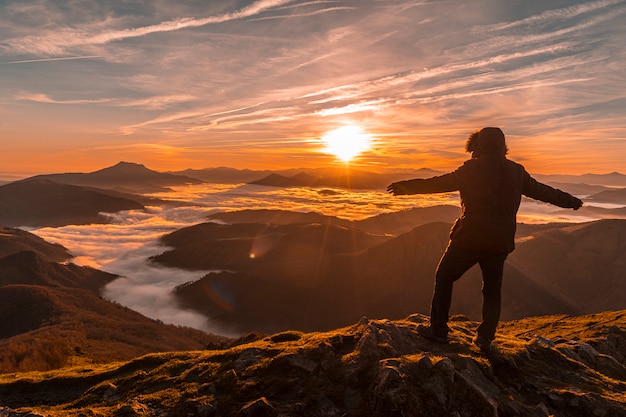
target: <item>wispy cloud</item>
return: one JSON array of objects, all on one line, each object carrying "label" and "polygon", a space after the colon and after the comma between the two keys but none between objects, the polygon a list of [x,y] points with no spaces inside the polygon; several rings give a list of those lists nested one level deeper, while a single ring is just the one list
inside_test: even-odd
[{"label": "wispy cloud", "polygon": [[112,101],[109,99],[86,99],[64,100],[60,100],[54,99],[45,94],[37,93],[20,93],[15,96],[16,100],[32,101],[33,102],[55,104],[73,104],[71,105],[80,104],[110,103]]},{"label": "wispy cloud", "polygon": [[[100,7],[87,8],[84,2],[69,10],[45,0],[27,5],[20,2],[0,6],[0,57],[4,83],[0,83],[1,111],[7,115],[0,123],[1,137],[26,136],[44,138],[56,131],[55,138],[90,136],[94,146],[118,146],[121,154],[126,144],[167,143],[203,154],[199,161],[210,160],[209,150],[225,164],[271,163],[297,163],[313,149],[307,142],[349,120],[384,137],[371,163],[388,164],[457,163],[466,156],[462,152],[445,154],[453,140],[484,123],[500,124],[513,136],[572,138],[582,126],[595,134],[611,127],[614,136],[624,138],[625,45],[625,0],[584,0],[534,2],[523,7],[494,0],[462,1],[297,0],[133,3],[122,8],[114,2],[91,0]],[[543,141],[531,140],[541,158],[561,158]],[[598,140],[612,157],[619,145]],[[419,160],[413,150],[434,158]],[[592,170],[591,165],[602,166],[597,160],[580,169]],[[161,152],[151,160],[164,164]],[[270,151],[273,158],[259,157]],[[35,116],[40,123],[29,123]]]},{"label": "wispy cloud", "polygon": [[156,33],[168,32],[237,20],[253,16],[276,7],[290,3],[294,0],[259,0],[239,10],[221,15],[202,18],[185,17],[137,28],[103,31],[95,34],[88,27],[80,29],[67,28],[44,35],[38,35],[6,40],[0,44],[4,49],[19,53],[44,54],[62,54],[67,50],[75,47],[106,44],[112,42],[141,37]]},{"label": "wispy cloud", "polygon": [[481,30],[492,31],[508,30],[509,29],[523,27],[533,27],[539,24],[550,24],[550,25],[581,16],[615,5],[623,4],[623,0],[599,0],[554,10],[548,10],[540,14],[519,20],[505,23],[500,23],[492,25],[483,26]]},{"label": "wispy cloud", "polygon": [[78,56],[66,57],[48,58],[36,59],[24,60],[12,61],[6,62],[9,64],[17,64],[34,63],[45,62],[64,61],[77,60],[102,58],[96,55],[92,55],[90,56]]}]

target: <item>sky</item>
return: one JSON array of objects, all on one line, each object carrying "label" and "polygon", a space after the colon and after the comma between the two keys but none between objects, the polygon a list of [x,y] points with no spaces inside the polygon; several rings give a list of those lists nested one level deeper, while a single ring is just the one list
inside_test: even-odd
[{"label": "sky", "polygon": [[626,0],[568,1],[479,0],[435,1],[378,0],[214,0],[210,1],[68,0],[0,0],[0,177],[59,172],[90,172],[124,161],[142,163],[154,170],[167,171],[223,166],[257,169],[335,166],[344,163],[327,150],[326,133],[358,129],[368,140],[368,145],[349,165],[370,171],[401,168],[453,169],[469,157],[464,151],[465,138],[474,130],[486,126],[501,126],[507,137],[509,157],[537,173],[626,173]]}]

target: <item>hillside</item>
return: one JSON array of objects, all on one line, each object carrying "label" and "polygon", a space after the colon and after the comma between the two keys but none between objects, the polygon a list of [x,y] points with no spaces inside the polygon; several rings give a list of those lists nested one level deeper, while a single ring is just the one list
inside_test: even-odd
[{"label": "hillside", "polygon": [[3,227],[0,239],[0,362],[0,373],[20,371],[56,369],[70,364],[83,363],[99,363],[129,359],[146,353],[186,349],[199,349],[207,343],[226,339],[196,330],[164,324],[146,317],[134,311],[103,299],[99,295],[100,289],[118,276],[101,271],[64,262],[70,257],[62,246],[49,244],[28,232]]},{"label": "hillside", "polygon": [[548,316],[500,324],[495,346],[485,355],[470,344],[477,324],[459,316],[453,318],[450,345],[436,345],[419,337],[415,328],[427,318],[417,314],[397,321],[363,318],[353,325],[323,333],[284,332],[268,336],[252,335],[227,344],[210,346],[208,350],[152,354],[123,363],[100,366],[81,366],[53,372],[5,375],[0,378],[0,414],[9,417],[32,415],[55,417],[74,415],[110,417],[117,416],[299,416],[303,417],[334,416],[376,417],[415,416],[434,417],[445,416],[552,417],[626,416],[626,312],[620,311],[580,317]]},{"label": "hillside", "polygon": [[72,263],[59,263],[50,261],[33,251],[22,251],[0,258],[0,286],[15,285],[34,285],[51,287],[87,289],[97,294],[103,286],[115,279],[117,275],[87,267],[78,266]]},{"label": "hillside", "polygon": [[60,262],[68,260],[72,257],[62,245],[49,243],[38,236],[20,229],[7,227],[0,225],[0,258],[22,251],[31,251],[37,253],[51,261]]},{"label": "hillside", "polygon": [[294,272],[299,269],[303,274],[308,274],[317,262],[327,255],[360,251],[373,246],[388,239],[382,236],[373,235],[351,228],[313,223],[276,224],[268,223],[243,223],[228,225],[209,222],[184,228],[161,237],[162,244],[175,248],[151,258],[155,261],[168,266],[181,267],[188,269],[213,269],[256,270],[273,266],[283,269],[294,263],[311,264],[309,267],[293,268]]},{"label": "hillside", "polygon": [[626,204],[626,188],[615,189],[605,190],[597,193],[591,196],[590,199],[595,201],[606,202],[621,204]]},{"label": "hillside", "polygon": [[108,223],[108,218],[103,213],[112,213],[122,210],[143,209],[143,204],[129,198],[107,194],[106,192],[74,185],[63,184],[41,179],[31,179],[8,184],[0,187],[0,224],[7,226],[56,227],[71,224],[81,224]]},{"label": "hillside", "polygon": [[352,221],[322,214],[313,212],[296,212],[285,210],[270,210],[266,209],[242,210],[214,213],[207,217],[208,220],[216,220],[230,224],[245,223],[270,223],[275,224],[314,223],[353,228],[372,234],[395,235],[405,233],[417,226],[433,222],[446,222],[451,223],[460,215],[460,208],[456,206],[444,205],[446,206],[417,207],[397,212],[380,214],[362,220]]},{"label": "hillside", "polygon": [[[208,223],[185,228],[164,237],[162,243],[173,248],[152,259],[165,265],[198,270],[218,270],[194,282],[180,286],[174,291],[181,304],[242,332],[259,331],[270,333],[290,329],[309,331],[326,330],[347,325],[364,315],[397,319],[415,312],[429,313],[435,269],[448,240],[450,223],[427,222],[395,237],[380,234],[388,223],[388,231],[399,230],[407,224],[391,217],[373,218],[373,222],[351,222],[351,228],[335,226],[329,218],[316,219],[324,222],[288,224],[248,223],[218,224]],[[505,265],[502,318],[511,320],[536,315],[561,314],[588,314],[608,309],[626,309],[626,285],[621,278],[626,267],[623,255],[626,249],[626,220],[604,220],[579,224],[519,225],[517,247]],[[474,267],[456,285],[451,312],[464,314],[475,320],[481,317],[481,279],[479,267]],[[432,219],[438,211],[409,211],[396,214],[406,222]],[[224,214],[223,220],[250,221],[253,211]],[[259,220],[290,218],[280,212],[259,212]],[[291,218],[303,222],[310,215],[302,214]],[[378,233],[367,233],[359,228],[363,225]],[[554,260],[567,260],[566,265]]]}]

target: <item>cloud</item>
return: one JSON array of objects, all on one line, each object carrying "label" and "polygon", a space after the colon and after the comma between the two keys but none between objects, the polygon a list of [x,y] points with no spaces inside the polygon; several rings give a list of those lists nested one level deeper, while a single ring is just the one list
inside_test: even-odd
[{"label": "cloud", "polygon": [[37,55],[44,54],[59,55],[70,49],[77,47],[108,44],[112,42],[141,37],[156,33],[178,31],[183,29],[199,27],[207,25],[227,22],[253,16],[276,7],[290,3],[294,0],[259,0],[239,10],[230,13],[202,18],[183,17],[146,26],[119,30],[111,30],[94,33],[90,27],[78,28],[65,28],[43,35],[36,35],[19,38],[9,39],[3,42],[4,49],[23,54],[28,53]]},{"label": "cloud", "polygon": [[490,31],[496,31],[507,30],[520,27],[534,27],[539,24],[544,25],[553,25],[560,22],[578,17],[599,10],[623,3],[621,0],[601,0],[588,2],[581,4],[554,10],[548,10],[536,15],[516,21],[484,26],[481,30]]},{"label": "cloud", "polygon": [[59,104],[86,104],[105,103],[109,103],[113,101],[110,99],[93,99],[71,100],[57,100],[52,98],[45,94],[39,93],[20,93],[15,96],[15,100],[22,100],[36,102],[40,103]]},{"label": "cloud", "polygon": [[[150,257],[168,249],[160,244],[159,237],[181,228],[206,221],[206,216],[216,211],[251,209],[274,209],[304,212],[316,212],[348,219],[359,220],[382,213],[395,212],[412,208],[446,204],[458,205],[458,193],[391,197],[383,190],[353,190],[335,189],[331,198],[321,195],[319,189],[206,184],[194,186],[176,187],[175,192],[161,193],[158,197],[187,201],[193,205],[181,207],[150,207],[145,210],[133,210],[110,214],[111,224],[71,226],[39,229],[32,231],[50,242],[65,245],[75,257],[73,263],[94,267],[123,276],[106,286],[103,293],[104,297],[122,304],[152,318],[160,319],[164,322],[193,327],[220,334],[233,335],[230,330],[219,326],[197,313],[180,308],[172,294],[173,288],[190,281],[196,281],[209,271],[189,271],[159,266],[148,261]],[[530,222],[566,221],[588,221],[572,212],[571,217],[565,217],[559,208],[546,204],[524,200],[519,219]]]},{"label": "cloud", "polygon": [[63,57],[51,58],[33,59],[27,60],[11,61],[7,64],[16,64],[33,63],[44,62],[65,61],[74,60],[89,59],[102,58],[96,55],[92,55],[90,56],[81,56]]},{"label": "cloud", "polygon": [[[610,125],[623,138],[624,44],[624,1],[608,0],[581,2],[537,2],[524,6],[492,0],[451,2],[431,1],[297,1],[137,2],[120,7],[116,2],[92,1],[99,7],[87,8],[84,2],[69,10],[47,1],[22,6],[17,1],[1,7],[0,18],[5,35],[0,41],[3,77],[8,81],[0,85],[2,111],[8,115],[0,126],[2,137],[24,137],[13,148],[32,149],[36,139],[52,143],[60,137],[69,139],[57,149],[85,146],[76,138],[89,136],[91,146],[120,144],[120,153],[128,143],[165,143],[200,154],[193,165],[216,159],[240,167],[300,163],[309,155],[317,163],[310,141],[349,119],[388,139],[372,164],[455,164],[460,160],[408,159],[401,152],[425,141],[434,148],[421,151],[432,156],[483,123],[497,124],[519,137],[530,132],[535,155],[541,155],[543,165],[561,155],[544,152],[545,136],[574,134],[582,126],[592,133]],[[603,155],[571,170],[596,170],[605,165],[604,159],[626,150],[625,145],[610,144]],[[41,169],[37,158],[20,158],[32,166],[29,171]],[[623,171],[623,161],[610,169]],[[73,159],[59,154],[58,162]],[[98,163],[94,154],[88,163]]]}]

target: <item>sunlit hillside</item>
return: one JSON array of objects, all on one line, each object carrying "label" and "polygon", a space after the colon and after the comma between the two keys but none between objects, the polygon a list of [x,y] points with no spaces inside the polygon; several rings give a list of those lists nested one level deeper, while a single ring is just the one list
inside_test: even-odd
[{"label": "sunlit hillside", "polygon": [[485,355],[470,343],[477,324],[459,315],[453,318],[450,345],[436,345],[421,338],[414,329],[428,318],[417,314],[397,321],[363,319],[350,326],[322,333],[283,332],[271,335],[252,334],[229,343],[209,346],[206,350],[146,355],[128,362],[97,366],[83,366],[42,373],[0,375],[0,413],[5,416],[41,415],[56,417],[75,415],[107,416],[303,416],[326,416],[337,415],[361,417],[418,416],[582,417],[599,416],[621,417],[626,415],[626,310],[579,317],[551,316],[501,323],[495,348]]}]

